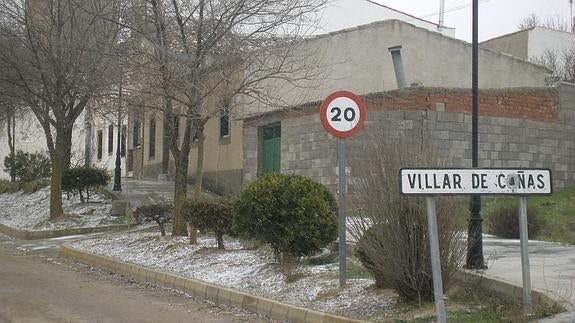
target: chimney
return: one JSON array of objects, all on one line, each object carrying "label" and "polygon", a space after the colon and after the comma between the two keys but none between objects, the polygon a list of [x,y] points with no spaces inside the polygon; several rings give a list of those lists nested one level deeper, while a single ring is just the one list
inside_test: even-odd
[{"label": "chimney", "polygon": [[391,53],[393,62],[396,79],[398,88],[403,88],[407,87],[407,82],[405,78],[405,75],[401,56],[401,52],[402,46],[400,45],[401,46],[396,46],[388,48],[389,52]]}]

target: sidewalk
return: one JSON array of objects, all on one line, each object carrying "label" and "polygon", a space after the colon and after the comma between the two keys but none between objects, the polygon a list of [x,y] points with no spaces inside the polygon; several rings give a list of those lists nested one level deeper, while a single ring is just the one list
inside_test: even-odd
[{"label": "sidewalk", "polygon": [[[130,178],[122,178],[121,185],[123,191],[113,191],[113,181],[109,181],[108,190],[120,198],[120,200],[124,200],[130,202],[131,207],[137,207],[143,204],[153,204],[168,201],[172,201],[174,196],[174,181],[144,180],[137,180]],[[191,195],[193,188],[190,184],[187,187],[189,197]]]},{"label": "sidewalk", "polygon": [[[122,191],[113,191],[113,181],[112,179],[108,185],[108,191],[114,194],[121,200],[128,201],[132,208],[140,206],[144,204],[154,204],[169,201],[173,201],[174,195],[174,181],[168,180],[139,180],[123,177],[121,183]],[[189,184],[187,186],[187,196],[191,197],[193,190],[193,186]],[[203,195],[209,196],[213,196],[213,193],[202,192]]]},{"label": "sidewalk", "polygon": [[[575,322],[575,246],[571,246],[554,243],[530,240],[528,245],[529,249],[530,272],[532,289],[545,292],[557,300],[564,300],[566,309],[570,312],[543,321],[548,322]],[[491,236],[484,236],[484,255],[488,268],[485,272],[485,276],[495,278],[506,281],[518,286],[522,286],[522,278],[520,248],[520,240],[501,239]]]}]

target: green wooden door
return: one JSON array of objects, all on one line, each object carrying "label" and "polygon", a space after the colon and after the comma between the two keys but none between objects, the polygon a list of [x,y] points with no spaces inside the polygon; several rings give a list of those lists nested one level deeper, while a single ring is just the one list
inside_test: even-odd
[{"label": "green wooden door", "polygon": [[281,124],[273,124],[275,125],[264,127],[262,130],[261,160],[261,168],[260,174],[264,174],[272,172],[280,172],[281,144]]}]

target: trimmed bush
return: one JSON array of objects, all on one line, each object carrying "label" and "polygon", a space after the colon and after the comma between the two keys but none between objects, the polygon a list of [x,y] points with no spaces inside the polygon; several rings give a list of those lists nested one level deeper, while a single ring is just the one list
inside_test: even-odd
[{"label": "trimmed bush", "polygon": [[51,173],[51,163],[49,157],[41,153],[30,153],[21,151],[17,151],[15,156],[11,154],[5,157],[4,162],[4,169],[7,173],[15,175],[17,181],[24,182],[31,182],[35,180],[50,177]]},{"label": "trimmed bush", "polygon": [[326,187],[304,176],[273,173],[261,177],[246,186],[239,194],[234,203],[235,215],[233,223],[233,230],[241,237],[256,240],[271,246],[278,260],[283,263],[291,257],[297,258],[314,254],[319,251],[337,238],[337,207],[334,197]]},{"label": "trimmed bush", "polygon": [[[100,187],[107,185],[108,181],[110,178],[105,170],[101,169],[86,167],[74,167],[76,168],[71,168],[64,171],[62,177],[62,190],[66,192],[74,194],[78,193],[82,203],[89,202],[90,192]],[[84,199],[84,192],[86,195],[86,199]]]},{"label": "trimmed bush", "polygon": [[157,223],[160,229],[162,237],[166,235],[165,228],[165,224],[170,222],[173,218],[174,209],[173,205],[167,204],[153,204],[137,207],[133,212],[134,217],[137,223],[141,224],[142,223],[152,222],[153,221]]},{"label": "trimmed bush", "polygon": [[[487,217],[488,232],[501,238],[516,239],[520,239],[519,228],[518,206],[514,203],[505,203],[507,204],[502,204],[494,208]],[[544,223],[533,209],[528,206],[527,213],[528,233],[529,238],[534,238],[539,234],[544,226]]]},{"label": "trimmed bush", "polygon": [[217,241],[218,249],[224,249],[223,236],[225,234],[230,234],[233,215],[233,210],[231,202],[227,199],[221,198],[204,198],[197,200],[191,199],[187,200],[184,207],[185,217],[190,224],[203,232],[214,232]]}]

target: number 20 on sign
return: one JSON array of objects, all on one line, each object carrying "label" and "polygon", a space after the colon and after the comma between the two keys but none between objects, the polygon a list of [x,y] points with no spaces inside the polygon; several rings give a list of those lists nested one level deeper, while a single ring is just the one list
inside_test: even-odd
[{"label": "number 20 on sign", "polygon": [[365,106],[361,99],[356,95],[348,91],[338,91],[329,95],[323,102],[320,108],[320,119],[325,130],[332,135],[339,138],[346,138],[352,136],[362,129],[364,123],[366,118],[366,111]]}]

